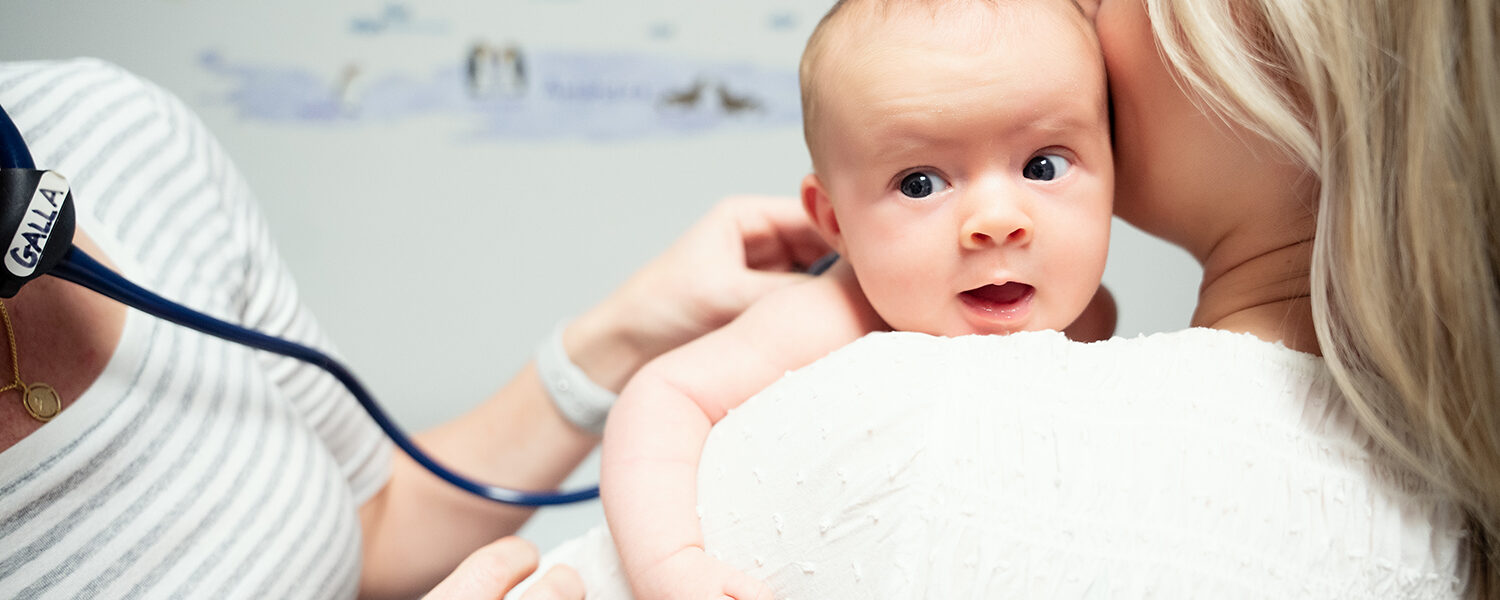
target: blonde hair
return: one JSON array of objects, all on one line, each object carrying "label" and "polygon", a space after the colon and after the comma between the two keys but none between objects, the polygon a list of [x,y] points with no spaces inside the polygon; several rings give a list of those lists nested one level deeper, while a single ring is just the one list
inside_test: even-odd
[{"label": "blonde hair", "polygon": [[1500,68],[1496,0],[1416,0],[1408,2],[1371,2],[1367,0],[1247,0],[1223,3],[1192,0],[1146,0],[1161,51],[1205,107],[1276,142],[1318,176],[1321,186],[1311,277],[1315,324],[1322,351],[1342,394],[1382,449],[1464,509],[1470,525],[1471,591],[1474,597],[1500,597],[1500,322]]},{"label": "blonde hair", "polygon": [[804,50],[799,67],[799,77],[804,139],[810,153],[815,173],[821,171],[819,158],[822,154],[815,145],[814,126],[821,110],[819,86],[820,70],[827,68],[824,60],[832,43],[830,32],[833,28],[833,23],[845,13],[848,6],[857,2],[857,0],[838,0],[822,18],[812,32]]}]

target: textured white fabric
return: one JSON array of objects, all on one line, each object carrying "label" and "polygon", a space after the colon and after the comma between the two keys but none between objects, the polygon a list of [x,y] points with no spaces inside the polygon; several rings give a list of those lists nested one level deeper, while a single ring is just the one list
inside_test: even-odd
[{"label": "textured white fabric", "polygon": [[[356,508],[388,480],[391,446],[338,382],[306,363],[241,347],[130,311],[123,336],[105,370],[90,388],[55,419],[0,454],[0,598],[329,598],[354,596],[360,568],[360,532]],[[249,190],[223,151],[196,118],[172,95],[105,62],[77,61],[0,64],[0,102],[28,139],[37,165],[62,172],[72,184],[80,225],[126,277],[169,298],[239,324],[312,345],[326,345],[279,258]]]},{"label": "textured white fabric", "polygon": [[[1204,329],[1080,345],[1052,332],[946,339],[910,333],[876,333],[784,378],[721,420],[709,436],[700,465],[700,508],[708,551],[772,585],[780,599],[845,598],[1451,598],[1461,595],[1462,519],[1457,509],[1371,455],[1372,442],[1337,399],[1321,359],[1243,335]],[[557,549],[545,561],[574,563],[584,574],[593,600],[628,597],[606,531],[600,530]]]}]

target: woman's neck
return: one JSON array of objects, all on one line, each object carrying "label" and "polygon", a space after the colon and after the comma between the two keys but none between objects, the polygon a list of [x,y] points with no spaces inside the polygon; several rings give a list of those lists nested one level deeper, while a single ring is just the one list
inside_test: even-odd
[{"label": "woman's neck", "polygon": [[1251,334],[1266,341],[1279,342],[1292,349],[1321,355],[1312,319],[1310,269],[1314,240],[1309,231],[1292,239],[1254,245],[1237,246],[1232,243],[1220,243],[1204,261],[1204,277],[1191,325]]},{"label": "woman's neck", "polygon": [[[12,299],[6,300],[23,379],[27,383],[46,383],[57,391],[65,412],[94,382],[105,369],[123,333],[126,315],[124,306],[79,286],[49,276],[32,281]],[[4,451],[44,425],[24,411],[19,391],[0,394],[0,451]],[[110,259],[81,231],[75,233],[74,244],[113,269]],[[8,348],[0,348],[0,385],[11,382],[14,373]],[[8,341],[0,338],[0,346]]]}]

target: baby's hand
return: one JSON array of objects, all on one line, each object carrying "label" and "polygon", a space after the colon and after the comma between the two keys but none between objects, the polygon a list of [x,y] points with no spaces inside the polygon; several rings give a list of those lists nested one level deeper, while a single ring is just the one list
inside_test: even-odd
[{"label": "baby's hand", "polygon": [[720,600],[726,598],[737,600],[774,600],[769,588],[761,582],[706,554],[702,548],[693,546],[678,551],[639,575],[631,578],[631,585],[637,600]]}]

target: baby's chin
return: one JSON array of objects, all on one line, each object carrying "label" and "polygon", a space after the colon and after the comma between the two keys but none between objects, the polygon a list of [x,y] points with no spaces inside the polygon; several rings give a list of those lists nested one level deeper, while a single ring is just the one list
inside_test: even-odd
[{"label": "baby's chin", "polygon": [[[1030,331],[1062,331],[1068,325],[1030,321],[1023,324],[996,324],[992,323],[974,324],[961,319],[949,319],[944,322],[933,322],[923,323],[918,320],[909,320],[905,321],[886,319],[886,322],[893,331],[917,332],[938,337],[959,337],[971,335],[992,336],[1001,336]],[[904,322],[906,326],[898,325]]]},{"label": "baby's chin", "polygon": [[956,293],[949,298],[937,300],[931,298],[915,302],[911,299],[866,296],[889,330],[920,333],[940,337],[956,337],[972,335],[993,335],[1000,336],[1029,331],[1063,331],[1071,325],[1074,317],[1081,308],[1058,304],[1060,297],[1044,293],[1034,286],[1018,282],[1007,282],[1003,284],[982,286]]}]

